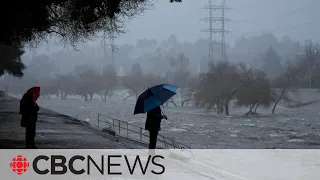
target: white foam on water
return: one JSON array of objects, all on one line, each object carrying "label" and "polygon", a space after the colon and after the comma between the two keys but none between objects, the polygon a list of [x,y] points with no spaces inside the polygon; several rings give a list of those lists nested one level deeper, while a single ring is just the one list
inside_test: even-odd
[{"label": "white foam on water", "polygon": [[234,133],[239,133],[241,131],[239,130],[232,129],[230,130],[229,131],[229,132]]},{"label": "white foam on water", "polygon": [[199,126],[201,127],[202,128],[203,128],[209,124],[203,124]]},{"label": "white foam on water", "polygon": [[250,123],[246,124],[242,124],[245,126],[248,126],[253,127],[257,125]]},{"label": "white foam on water", "polygon": [[273,133],[268,135],[271,137],[280,137],[280,135],[278,134]]},{"label": "white foam on water", "polygon": [[230,124],[230,122],[225,120],[222,120],[218,123],[223,124]]},{"label": "white foam on water", "polygon": [[171,129],[170,130],[170,131],[181,132],[187,131],[185,129],[173,128]]},{"label": "white foam on water", "polygon": [[286,141],[290,142],[305,142],[305,140],[301,139],[291,139]]},{"label": "white foam on water", "polygon": [[192,127],[195,125],[193,124],[183,124],[183,126],[187,126]]}]

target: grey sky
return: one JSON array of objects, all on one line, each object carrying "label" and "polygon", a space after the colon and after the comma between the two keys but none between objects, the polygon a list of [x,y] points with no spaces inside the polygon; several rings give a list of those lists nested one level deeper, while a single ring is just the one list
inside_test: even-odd
[{"label": "grey sky", "polygon": [[[320,0],[226,0],[227,6],[233,9],[226,11],[226,17],[231,20],[225,27],[233,33],[227,35],[226,39],[228,43],[233,44],[235,40],[243,34],[250,35],[258,35],[265,32],[272,32],[280,38],[284,35],[287,35],[293,39],[300,40],[312,39],[316,40],[320,40],[319,30],[320,24],[318,20],[319,13],[317,7],[320,7]],[[208,11],[201,9],[204,5],[208,4],[208,0],[183,0],[183,3],[169,3],[168,0],[159,0],[154,8],[150,10],[130,21],[127,25],[128,32],[120,38],[116,40],[116,44],[126,44],[124,43],[134,44],[136,40],[146,38],[155,39],[159,41],[166,39],[171,34],[175,34],[179,41],[187,41],[191,42],[201,37],[208,37],[206,33],[200,31],[208,27],[208,23],[199,20],[202,18],[208,16]],[[51,45],[44,45],[36,49],[37,53],[47,51],[55,51],[63,47],[55,47]],[[220,4],[223,0],[211,0],[215,4]],[[90,42],[89,44],[101,43],[99,42]],[[84,46],[79,46],[80,50]],[[217,40],[220,37],[216,36]]]}]

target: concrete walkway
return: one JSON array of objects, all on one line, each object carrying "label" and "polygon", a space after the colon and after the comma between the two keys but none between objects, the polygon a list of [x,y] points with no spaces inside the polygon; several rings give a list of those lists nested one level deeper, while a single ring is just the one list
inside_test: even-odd
[{"label": "concrete walkway", "polygon": [[[37,125],[37,129],[35,141],[36,141],[36,146],[40,149],[132,149],[130,148],[138,149],[145,148],[145,146],[129,140],[128,139],[118,138],[105,133],[99,132],[90,127],[90,125],[67,116],[48,110],[40,108]],[[25,148],[25,129],[20,126],[21,117],[19,114],[19,100],[8,97],[0,100],[0,149],[8,149]]]}]

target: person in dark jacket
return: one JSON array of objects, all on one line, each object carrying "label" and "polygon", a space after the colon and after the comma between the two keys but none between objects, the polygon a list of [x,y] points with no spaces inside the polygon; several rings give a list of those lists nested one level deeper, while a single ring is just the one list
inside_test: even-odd
[{"label": "person in dark jacket", "polygon": [[163,119],[167,119],[167,117],[161,113],[161,109],[159,106],[147,112],[147,117],[145,126],[145,130],[148,130],[149,132],[149,149],[155,149],[156,147],[158,132],[160,131],[161,127],[161,120]]},{"label": "person in dark jacket", "polygon": [[34,95],[35,94],[27,92],[29,93],[25,94],[25,98],[23,104],[20,105],[20,113],[22,114],[21,125],[23,127],[25,127],[26,131],[26,148],[36,148],[34,140],[35,139],[36,129],[36,125],[39,108],[39,106],[35,103],[34,99]]}]

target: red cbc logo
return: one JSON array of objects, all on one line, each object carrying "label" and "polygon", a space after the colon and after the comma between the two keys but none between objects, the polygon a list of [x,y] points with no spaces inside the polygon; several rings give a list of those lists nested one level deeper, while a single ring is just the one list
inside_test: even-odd
[{"label": "red cbc logo", "polygon": [[18,173],[16,174],[20,175],[27,171],[28,168],[30,164],[29,163],[26,158],[20,155],[16,156],[18,157],[13,158],[12,162],[11,160],[10,166],[13,172]]}]

